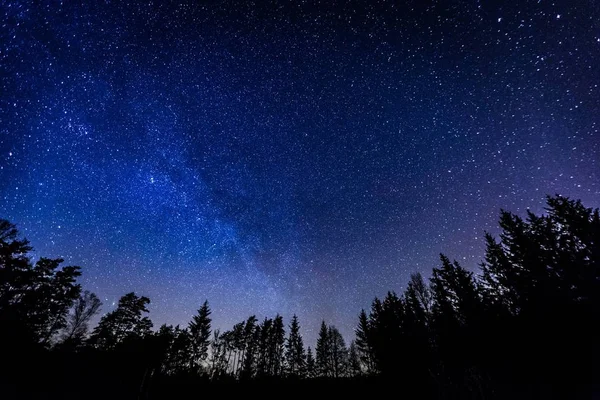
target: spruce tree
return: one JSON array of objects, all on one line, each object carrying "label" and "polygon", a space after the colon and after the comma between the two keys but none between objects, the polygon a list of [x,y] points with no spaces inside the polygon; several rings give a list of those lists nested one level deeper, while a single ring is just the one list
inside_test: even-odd
[{"label": "spruce tree", "polygon": [[281,376],[283,372],[284,362],[285,340],[285,330],[282,316],[277,315],[273,321],[273,325],[270,340],[270,370],[269,372],[271,376],[277,377]]},{"label": "spruce tree", "polygon": [[333,369],[331,363],[331,344],[329,331],[325,321],[322,321],[316,344],[316,371],[319,376],[325,377],[329,377],[333,376]]},{"label": "spruce tree", "polygon": [[257,357],[256,355],[258,342],[257,321],[256,317],[253,315],[245,321],[242,334],[241,345],[241,353],[238,364],[239,375],[240,379],[248,379],[254,376],[255,370],[255,364]]},{"label": "spruce tree", "polygon": [[488,370],[506,379],[504,371],[510,370],[515,379],[537,382],[557,381],[577,383],[587,372],[576,354],[589,354],[590,361],[599,357],[598,347],[585,344],[594,342],[598,334],[600,299],[600,210],[583,207],[582,203],[559,195],[547,198],[546,215],[539,216],[529,211],[525,219],[504,210],[500,214],[500,232],[498,240],[486,233],[486,253],[482,268],[481,284],[485,303],[485,336],[498,345],[489,348]]},{"label": "spruce tree", "polygon": [[297,316],[293,315],[290,325],[290,331],[286,343],[286,352],[285,357],[287,365],[287,372],[290,377],[302,377],[305,375],[306,363],[306,355],[303,342],[303,339],[300,333],[300,327]]},{"label": "spruce tree", "polygon": [[205,361],[208,355],[208,351],[210,343],[211,327],[211,311],[207,300],[205,301],[197,313],[192,319],[188,326],[191,342],[192,365],[197,369],[202,370]]},{"label": "spruce tree", "polygon": [[356,338],[355,343],[357,353],[361,362],[364,366],[367,373],[371,374],[376,372],[373,347],[373,337],[368,316],[364,309],[359,313],[359,323],[355,331]]},{"label": "spruce tree", "polygon": [[267,318],[265,318],[258,328],[258,342],[256,366],[256,375],[260,378],[267,377],[270,373],[270,364],[272,347],[271,346],[271,341],[273,325],[273,319]]},{"label": "spruce tree", "polygon": [[306,365],[306,377],[309,378],[314,378],[318,376],[317,369],[315,361],[311,347],[310,346],[307,348]]},{"label": "spruce tree", "polygon": [[333,378],[337,378],[345,376],[347,372],[348,362],[348,350],[346,347],[343,337],[337,328],[333,325],[328,328],[328,332],[330,351],[330,363],[331,375]]},{"label": "spruce tree", "polygon": [[362,374],[363,369],[362,365],[355,341],[351,341],[348,352],[348,376],[358,376]]}]

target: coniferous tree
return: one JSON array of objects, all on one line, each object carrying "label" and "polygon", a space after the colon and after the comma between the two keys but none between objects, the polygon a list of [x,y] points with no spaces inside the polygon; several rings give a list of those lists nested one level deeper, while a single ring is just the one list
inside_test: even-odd
[{"label": "coniferous tree", "polygon": [[208,351],[210,343],[211,327],[211,311],[207,300],[205,301],[197,313],[192,319],[188,326],[191,344],[192,365],[199,370],[201,370],[208,355]]},{"label": "coniferous tree", "polygon": [[173,353],[171,348],[175,337],[174,327],[171,325],[162,324],[159,328],[155,334],[156,338],[162,343],[165,349],[165,355],[161,363],[161,371],[166,374],[170,374],[175,373],[175,368],[172,361],[173,359]]},{"label": "coniferous tree", "polygon": [[62,259],[52,259],[42,258],[34,265],[33,272],[35,278],[31,287],[21,296],[17,309],[21,320],[26,322],[29,329],[42,345],[46,346],[50,345],[51,341],[60,330],[65,327],[69,310],[81,292],[81,287],[75,280],[81,275],[79,267],[71,266],[63,267],[59,269]]},{"label": "coniferous tree", "polygon": [[150,299],[144,296],[138,297],[133,291],[123,296],[119,301],[117,309],[103,316],[90,337],[90,343],[96,347],[103,350],[110,350],[121,344],[128,339],[141,339],[151,334],[152,323],[150,319],[144,314],[149,312],[146,306],[150,303]]},{"label": "coniferous tree", "polygon": [[27,239],[23,238],[19,238],[19,233],[15,225],[3,219],[0,219],[0,311],[5,313],[11,305],[17,304],[20,298],[27,290],[34,279],[31,263],[29,257],[29,253],[32,249]]},{"label": "coniferous tree", "polygon": [[293,315],[290,325],[290,330],[288,338],[287,337],[285,358],[287,363],[287,372],[290,377],[302,377],[305,375],[306,363],[306,355],[303,342],[303,339],[300,333],[300,327],[297,316]]},{"label": "coniferous tree", "polygon": [[446,256],[441,255],[442,268],[434,268],[431,283],[433,303],[432,308],[432,326],[434,330],[434,340],[440,363],[440,371],[443,371],[443,379],[454,381],[464,376],[467,370],[471,370],[477,366],[475,358],[476,354],[472,346],[478,339],[480,335],[478,325],[481,315],[482,303],[477,284],[471,272],[466,270],[457,261],[451,262]]},{"label": "coniferous tree", "polygon": [[255,375],[256,369],[255,365],[257,360],[258,338],[259,334],[256,317],[253,315],[246,320],[244,326],[242,336],[242,350],[239,360],[239,378],[246,380],[251,378]]},{"label": "coniferous tree", "polygon": [[373,340],[371,336],[372,334],[369,319],[364,309],[363,309],[359,315],[359,323],[355,331],[356,338],[355,343],[357,352],[360,360],[367,374],[372,374],[376,372],[374,356],[372,345]]},{"label": "coniferous tree", "polygon": [[261,356],[260,342],[261,336],[261,325],[259,325],[255,316],[251,316],[246,322],[244,329],[244,335],[245,347],[242,358],[243,362],[240,374],[240,378],[244,380],[248,380],[257,376],[258,372],[258,366]]},{"label": "coniferous tree", "polygon": [[427,325],[432,303],[432,295],[430,289],[423,279],[422,275],[419,272],[414,274],[411,274],[410,279],[405,292],[405,300],[408,308],[409,307],[414,318],[421,322],[423,325]]},{"label": "coniferous tree", "polygon": [[29,258],[29,253],[32,249],[28,240],[19,238],[19,233],[15,225],[5,220],[0,219],[0,323],[0,341],[14,346],[40,344],[45,347],[49,346],[56,333],[65,327],[68,311],[81,292],[81,287],[75,280],[81,275],[79,267],[72,266],[60,267],[63,259],[40,258],[34,265]]},{"label": "coniferous tree", "polygon": [[[63,349],[79,346],[85,337],[88,323],[101,304],[96,296],[81,290],[75,279],[79,274],[78,267],[60,267],[61,260],[41,259],[34,265],[27,256],[30,248],[10,223],[0,220],[0,332],[18,342],[2,341],[5,346],[38,344],[28,356],[27,363],[60,367],[62,358],[76,362],[83,368],[56,372],[81,376],[86,367],[140,387],[135,389],[139,397],[149,397],[149,389],[180,382],[201,382],[196,359],[205,361],[213,380],[234,379],[279,378],[285,371],[289,376],[356,377],[366,372],[393,380],[401,378],[407,391],[417,388],[432,388],[445,398],[511,398],[513,388],[526,383],[527,397],[544,398],[564,385],[570,392],[598,382],[593,360],[600,356],[595,340],[598,335],[600,298],[600,218],[598,210],[587,209],[578,202],[557,196],[548,200],[547,214],[540,216],[529,213],[525,219],[503,211],[501,215],[499,240],[486,234],[486,251],[480,277],[442,254],[440,267],[434,269],[428,286],[420,274],[411,275],[405,291],[399,296],[390,291],[382,300],[375,298],[369,312],[361,311],[355,339],[347,350],[342,334],[333,326],[322,323],[316,347],[316,362],[310,346],[305,357],[298,319],[293,316],[287,340],[282,317],[267,318],[259,325],[253,316],[222,333],[215,331],[210,342],[210,310],[206,301],[187,329],[164,325],[154,334],[150,329],[152,324],[146,315],[149,299],[130,293],[121,298],[117,309],[103,316],[87,343],[99,349],[119,351],[101,352],[89,349],[67,354],[44,349],[60,331]],[[12,360],[4,363],[20,371],[23,367]],[[13,349],[2,353],[7,360]]]},{"label": "coniferous tree", "polygon": [[271,333],[270,344],[270,369],[269,373],[271,376],[278,377],[282,375],[284,363],[285,339],[285,330],[282,316],[277,315],[273,321],[273,325]]},{"label": "coniferous tree", "polygon": [[343,337],[339,331],[335,326],[329,326],[328,331],[328,336],[330,351],[330,360],[331,376],[334,378],[338,378],[346,375],[348,363],[348,350],[346,347]]},{"label": "coniferous tree", "polygon": [[326,377],[333,377],[333,367],[331,364],[331,344],[329,331],[325,321],[322,321],[316,344],[316,371],[319,376]]},{"label": "coniferous tree", "polygon": [[234,332],[231,330],[229,330],[224,332],[221,336],[224,348],[224,354],[223,371],[222,376],[228,376],[231,370],[232,357],[234,356],[236,350],[235,347],[235,343]]},{"label": "coniferous tree", "polygon": [[400,368],[402,374],[416,386],[429,386],[429,374],[432,369],[432,357],[431,352],[432,342],[430,325],[431,295],[431,291],[422,278],[421,274],[412,274],[403,297],[405,308],[402,330],[403,349],[404,359]]},{"label": "coniferous tree", "polygon": [[349,376],[358,376],[363,373],[363,369],[359,354],[354,340],[350,344],[348,352],[348,372]]},{"label": "coniferous tree", "polygon": [[221,379],[226,372],[227,367],[226,362],[226,345],[224,340],[219,330],[215,329],[213,332],[213,338],[210,344],[210,353],[209,366],[210,372],[209,372],[211,380],[217,380]]},{"label": "coniferous tree", "polygon": [[[489,369],[504,379],[513,378],[540,382],[548,380],[578,382],[585,373],[574,354],[589,354],[589,347],[582,344],[594,341],[593,336],[597,335],[600,318],[598,313],[600,294],[600,223],[599,210],[586,208],[581,203],[561,196],[547,198],[547,215],[538,216],[528,211],[525,219],[503,210],[500,216],[501,233],[498,241],[486,233],[486,256],[482,266],[482,284],[486,308],[486,335],[499,344],[490,349]],[[592,346],[592,356],[596,358],[599,354],[597,346]],[[512,371],[513,376],[507,377],[505,371]],[[570,365],[567,371],[563,365]]]},{"label": "coniferous tree", "polygon": [[244,322],[241,322],[234,325],[231,334],[231,338],[230,349],[233,355],[230,363],[231,375],[235,377],[239,377],[239,371],[242,359],[243,351],[245,347],[244,334]]},{"label": "coniferous tree", "polygon": [[307,348],[306,365],[306,374],[307,378],[314,378],[318,376],[317,369],[315,361],[311,347],[310,346]]},{"label": "coniferous tree", "polygon": [[260,379],[269,375],[269,366],[271,346],[270,345],[272,333],[273,320],[265,317],[262,323],[257,327],[259,341],[258,342],[256,368],[256,374]]},{"label": "coniferous tree", "polygon": [[186,373],[192,370],[193,365],[191,352],[192,348],[191,337],[187,329],[182,329],[178,326],[174,326],[164,324],[159,329],[156,335],[161,338],[165,346],[165,354],[162,363],[162,371],[168,375],[174,375]]},{"label": "coniferous tree", "polygon": [[376,298],[373,302],[369,321],[371,336],[371,347],[375,364],[375,368],[383,374],[388,376],[392,376],[399,373],[400,366],[397,361],[402,357],[403,343],[399,338],[402,338],[403,332],[402,327],[405,311],[404,301],[393,292],[388,292],[383,302]]}]

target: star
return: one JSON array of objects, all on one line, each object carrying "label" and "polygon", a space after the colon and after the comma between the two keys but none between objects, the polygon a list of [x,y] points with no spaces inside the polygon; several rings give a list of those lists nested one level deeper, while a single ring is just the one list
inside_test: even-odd
[{"label": "star", "polygon": [[400,293],[415,271],[428,277],[443,251],[475,272],[483,256],[485,231],[497,232],[498,210],[543,212],[546,194],[561,193],[596,208],[600,200],[598,122],[600,103],[597,72],[600,60],[594,2],[582,2],[567,12],[548,2],[443,6],[399,5],[395,2],[349,3],[343,7],[307,2],[282,2],[277,8],[265,3],[163,4],[145,3],[135,7],[113,2],[82,4],[67,2],[55,7],[25,7],[23,2],[9,2],[1,28],[3,65],[0,148],[0,217],[15,222],[31,241],[38,256],[64,258],[82,267],[81,285],[108,300],[132,291],[151,298],[151,316],[156,326],[165,323],[184,326],[207,298],[214,312],[214,327],[223,331],[250,316],[298,315],[307,343],[313,346],[322,320],[337,326],[348,342],[353,338],[358,312],[392,289]]}]

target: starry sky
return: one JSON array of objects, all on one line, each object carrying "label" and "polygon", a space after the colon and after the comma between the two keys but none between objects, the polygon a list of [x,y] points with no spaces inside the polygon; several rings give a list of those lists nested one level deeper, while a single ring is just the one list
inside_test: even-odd
[{"label": "starry sky", "polygon": [[151,317],[155,323],[186,324],[205,298],[211,303],[215,327],[226,329],[249,316],[299,315],[307,343],[313,345],[321,319],[337,326],[351,340],[359,311],[390,290],[401,291],[411,273],[419,271],[428,276],[442,251],[474,271],[483,256],[483,231],[495,232],[500,207],[522,214],[528,208],[541,213],[546,194],[558,193],[583,200],[588,207],[600,207],[600,7],[594,0],[476,1],[230,1],[34,2],[2,0],[0,18],[0,217],[15,222],[36,249],[35,256],[64,257],[67,263],[83,266],[82,284],[102,297],[104,312],[112,310],[119,297],[130,290],[151,297]]}]

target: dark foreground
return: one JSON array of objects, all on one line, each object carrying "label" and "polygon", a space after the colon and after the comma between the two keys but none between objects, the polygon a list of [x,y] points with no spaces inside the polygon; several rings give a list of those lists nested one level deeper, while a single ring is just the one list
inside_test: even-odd
[{"label": "dark foreground", "polygon": [[381,376],[328,379],[323,378],[305,379],[256,379],[245,381],[223,378],[219,381],[189,376],[169,376],[158,374],[147,376],[141,365],[132,359],[122,359],[116,364],[102,354],[86,355],[47,353],[23,357],[18,361],[12,358],[13,368],[4,368],[0,382],[0,399],[167,399],[242,396],[256,398],[301,398],[311,396],[323,396],[339,398],[343,396],[362,397],[386,397],[414,399],[600,399],[600,391],[597,385],[551,381],[533,384],[529,382],[502,384],[497,382],[475,387],[460,383],[443,387],[433,382],[411,382],[400,377],[386,378]]}]

